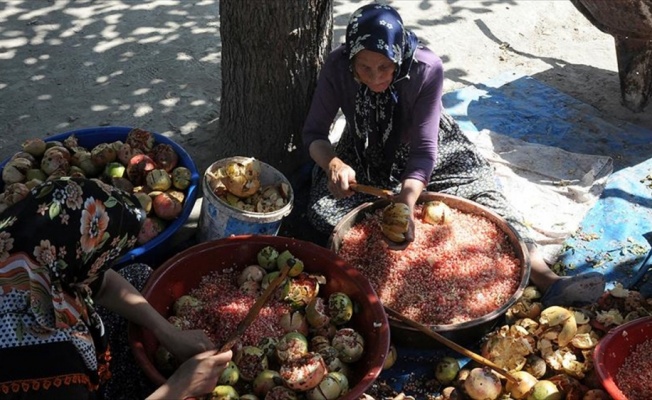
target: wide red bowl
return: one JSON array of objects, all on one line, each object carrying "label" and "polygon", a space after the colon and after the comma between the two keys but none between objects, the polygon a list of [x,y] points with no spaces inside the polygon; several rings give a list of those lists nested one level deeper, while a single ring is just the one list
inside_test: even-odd
[{"label": "wide red bowl", "polygon": [[595,369],[600,380],[604,388],[614,400],[628,400],[619,388],[616,378],[619,371],[627,358],[636,346],[642,343],[652,339],[652,317],[644,317],[629,322],[614,328],[600,340],[594,351],[593,358]]},{"label": "wide red bowl", "polygon": [[[358,399],[370,386],[380,374],[389,348],[390,334],[387,318],[383,308],[375,292],[366,278],[329,250],[312,243],[279,236],[261,236],[241,235],[201,243],[189,248],[173,257],[161,265],[148,280],[143,290],[143,295],[158,312],[165,316],[170,315],[170,310],[175,300],[199,285],[201,278],[208,273],[236,266],[242,268],[256,263],[256,255],[264,247],[270,245],[281,251],[287,249],[296,257],[302,260],[306,271],[325,276],[327,282],[319,291],[326,296],[334,292],[346,292],[357,306],[350,325],[364,336],[366,350],[362,358],[351,366],[350,391],[341,399]],[[136,360],[150,380],[157,385],[162,384],[166,379],[156,368],[152,358],[159,344],[151,332],[133,324],[129,328],[129,343]]]}]

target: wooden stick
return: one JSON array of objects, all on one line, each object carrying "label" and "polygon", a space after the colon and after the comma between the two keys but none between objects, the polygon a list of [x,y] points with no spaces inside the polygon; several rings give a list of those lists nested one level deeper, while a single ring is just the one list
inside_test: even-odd
[{"label": "wooden stick", "polygon": [[378,188],[372,186],[364,185],[356,183],[350,183],[349,185],[350,189],[357,192],[362,193],[368,194],[387,199],[393,198],[394,194],[392,191]]},{"label": "wooden stick", "polygon": [[519,383],[518,379],[509,372],[491,361],[474,352],[463,347],[434,331],[426,326],[408,318],[396,311],[384,305],[387,314],[416,329],[463,355],[481,364],[490,368],[504,377],[508,380],[515,384]]},{"label": "wooden stick", "polygon": [[241,321],[236,330],[220,349],[219,352],[224,352],[230,350],[235,344],[240,336],[242,335],[255,319],[258,315],[262,308],[274,292],[287,277],[291,267],[294,265],[294,259],[290,259],[287,264],[282,267],[280,273],[269,285],[262,294],[256,301],[243,320]]}]

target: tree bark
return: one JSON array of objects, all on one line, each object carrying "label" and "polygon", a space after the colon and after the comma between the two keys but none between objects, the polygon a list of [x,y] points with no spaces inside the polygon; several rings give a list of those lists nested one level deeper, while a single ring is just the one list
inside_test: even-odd
[{"label": "tree bark", "polygon": [[331,50],[333,19],[332,11],[333,7],[332,0],[220,0],[220,29],[222,44],[222,82],[219,136],[215,143],[216,149],[222,156],[251,156],[271,165],[287,175],[308,158],[302,146],[300,133],[309,108],[318,75],[325,58]]}]

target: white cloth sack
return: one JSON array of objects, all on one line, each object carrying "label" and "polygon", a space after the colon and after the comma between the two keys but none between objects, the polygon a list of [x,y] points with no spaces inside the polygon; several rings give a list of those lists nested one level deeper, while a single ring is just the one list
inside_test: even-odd
[{"label": "white cloth sack", "polygon": [[467,137],[471,139],[494,168],[499,182],[508,200],[522,215],[527,226],[531,227],[531,237],[539,246],[546,261],[551,264],[555,262],[565,239],[575,232],[586,214],[594,205],[600,196],[609,176],[613,171],[613,162],[611,157],[573,153],[555,147],[527,142],[487,130],[477,132],[466,132]]}]

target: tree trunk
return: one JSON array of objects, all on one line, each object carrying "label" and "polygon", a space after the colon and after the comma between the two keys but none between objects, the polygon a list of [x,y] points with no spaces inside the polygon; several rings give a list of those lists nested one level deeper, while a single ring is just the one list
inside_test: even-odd
[{"label": "tree trunk", "polygon": [[219,129],[219,138],[215,142],[216,150],[223,156],[251,156],[271,165],[287,175],[306,159],[307,155],[302,146],[300,133],[308,111],[321,65],[331,49],[333,19],[332,12],[332,0],[220,0],[220,29],[222,44],[222,92]]}]

